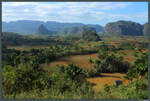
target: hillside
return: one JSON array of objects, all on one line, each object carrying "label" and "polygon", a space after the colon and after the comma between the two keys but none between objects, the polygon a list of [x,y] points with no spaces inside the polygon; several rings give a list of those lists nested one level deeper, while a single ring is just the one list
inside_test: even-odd
[{"label": "hillside", "polygon": [[149,32],[148,23],[146,23],[142,26],[144,26],[143,30],[143,34],[146,36],[148,36]]},{"label": "hillside", "polygon": [[31,46],[46,45],[51,45],[60,44],[64,44],[64,45],[68,43],[62,42],[60,41],[59,37],[47,36],[42,36],[26,35],[21,35],[17,33],[9,32],[3,32],[2,35],[2,44],[8,46]]},{"label": "hillside", "polygon": [[[102,35],[100,34],[109,35],[125,35],[138,36],[145,35],[144,32],[146,32],[147,28],[147,24],[142,25],[138,23],[131,21],[125,21],[121,20],[116,22],[112,22],[105,25],[107,26],[104,27],[100,25],[96,24],[92,24],[74,23],[62,23],[54,21],[49,21],[45,22],[41,21],[27,20],[20,20],[18,21],[13,21],[6,23],[7,22],[2,22],[2,31],[5,32],[12,32],[22,34],[33,34],[37,33],[37,31],[39,27],[39,25],[44,25],[45,28],[43,28],[50,31],[49,35],[50,34],[57,34],[61,35],[74,34],[79,34],[83,33],[84,28],[82,27],[85,26],[90,27],[95,29],[97,34]],[[45,30],[46,34],[48,31],[46,32]],[[43,30],[42,32],[44,32]]]},{"label": "hillside", "polygon": [[[45,26],[48,30],[58,32],[63,29],[65,28],[78,27],[85,25],[87,24],[79,23],[62,23],[54,21],[49,21],[45,22],[41,21],[27,20],[19,20],[17,21],[13,21],[6,23],[8,22],[2,22],[2,31],[5,32],[15,32],[21,34],[34,34],[38,26],[41,24],[45,25]],[[96,30],[100,32],[104,32],[102,31],[104,30],[102,26],[98,25],[90,24],[88,25],[91,26],[95,27]]]},{"label": "hillside", "polygon": [[47,35],[56,34],[56,32],[48,30],[43,24],[40,24],[36,30],[35,34],[38,35]]},{"label": "hillside", "polygon": [[104,31],[104,33],[107,35],[126,35],[139,36],[143,35],[143,26],[138,23],[130,21],[119,21],[115,22],[109,23],[105,26]]},{"label": "hillside", "polygon": [[83,39],[90,41],[100,41],[101,40],[97,33],[96,34],[96,30],[95,30],[91,28],[92,29],[87,29],[83,34]]},{"label": "hillside", "polygon": [[65,28],[59,32],[57,32],[61,35],[66,35],[71,34],[76,35],[74,34],[81,35],[87,31],[87,30],[96,31],[96,29],[92,27],[86,26],[79,26],[81,27],[77,27]]}]

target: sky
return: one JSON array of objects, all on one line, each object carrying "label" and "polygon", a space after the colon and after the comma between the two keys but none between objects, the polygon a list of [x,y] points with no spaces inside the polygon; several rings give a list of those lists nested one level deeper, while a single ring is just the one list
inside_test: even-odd
[{"label": "sky", "polygon": [[2,2],[2,21],[11,22],[9,21],[24,20],[31,20],[48,21],[52,21],[65,22],[72,23],[72,22],[88,24],[99,24],[104,26],[105,25],[110,22],[114,22],[120,20],[134,21],[143,24],[147,22],[148,22],[148,2]]}]

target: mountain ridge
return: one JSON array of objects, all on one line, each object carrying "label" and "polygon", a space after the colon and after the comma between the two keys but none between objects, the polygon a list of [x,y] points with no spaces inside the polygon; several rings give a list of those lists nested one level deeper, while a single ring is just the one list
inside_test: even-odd
[{"label": "mountain ridge", "polygon": [[104,33],[110,35],[134,35],[132,36],[136,35],[134,36],[139,36],[143,35],[143,30],[144,26],[136,22],[130,21],[126,21],[120,20],[120,21],[108,23],[105,27],[104,29]]},{"label": "mountain ridge", "polygon": [[[55,21],[47,21],[47,22],[35,20],[17,20],[19,21],[4,22],[3,20],[2,25],[2,32],[14,32],[22,34],[34,34],[36,29],[37,29],[37,27],[41,24],[46,25],[44,26],[48,28],[46,29],[53,31],[58,32],[63,29],[65,28],[76,27],[74,26],[79,27],[84,25],[88,25],[87,24],[79,23],[63,23]],[[100,31],[101,28],[103,33],[103,28],[100,24],[99,27],[100,25],[100,29],[97,29]],[[94,25],[98,26],[96,24],[92,24],[94,27]]]},{"label": "mountain ridge", "polygon": [[70,34],[82,33],[83,32],[82,30],[84,29],[83,26],[87,26],[95,29],[96,31],[99,35],[101,34],[108,35],[106,34],[113,35],[134,35],[136,36],[147,35],[143,33],[146,32],[147,27],[148,27],[146,23],[144,24],[142,24],[132,21],[121,20],[113,22],[107,23],[105,27],[102,26],[98,24],[92,24],[74,23],[65,23],[54,21],[49,21],[43,22],[45,21],[31,20],[20,20],[16,21],[12,21],[7,23],[8,22],[2,22],[2,32],[13,32],[21,34],[27,34],[25,35],[31,34],[35,34],[37,29],[39,25],[43,24],[50,32],[51,33],[53,33],[53,35]]}]

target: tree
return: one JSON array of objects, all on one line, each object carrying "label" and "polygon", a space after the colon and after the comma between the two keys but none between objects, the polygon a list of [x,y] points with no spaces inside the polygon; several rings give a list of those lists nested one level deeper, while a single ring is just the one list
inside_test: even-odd
[{"label": "tree", "polygon": [[126,78],[129,79],[138,78],[140,76],[144,76],[148,71],[148,54],[144,53],[143,52],[142,56],[135,61],[133,66],[130,68],[126,74],[127,75]]},{"label": "tree", "polygon": [[127,72],[130,67],[129,63],[125,61],[123,61],[123,57],[117,57],[113,54],[108,54],[108,52],[104,51],[100,51],[99,53],[98,60],[97,58],[94,62],[94,66],[97,72],[101,73],[104,72],[111,72],[109,73],[116,72]]}]

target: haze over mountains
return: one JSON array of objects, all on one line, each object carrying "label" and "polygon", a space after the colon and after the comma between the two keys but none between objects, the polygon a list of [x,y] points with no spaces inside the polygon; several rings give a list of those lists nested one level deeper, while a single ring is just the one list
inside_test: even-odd
[{"label": "haze over mountains", "polygon": [[[41,21],[25,20],[21,20],[17,21],[13,21],[8,23],[4,22],[2,22],[2,31],[5,32],[14,32],[22,34],[34,34],[38,26],[42,24],[50,31],[58,32],[63,29],[65,28],[78,27],[86,25],[87,24],[79,23],[61,23],[53,21],[49,21],[45,22]],[[90,24],[87,26],[91,26],[95,28],[97,30],[95,31],[102,32],[104,31],[104,28],[103,27],[99,25]]]},{"label": "haze over mountains", "polygon": [[46,28],[43,24],[42,24],[38,26],[36,30],[35,34],[40,35],[42,34],[43,35],[55,34],[57,32],[55,31],[51,31]]},{"label": "haze over mountains", "polygon": [[107,26],[103,27],[103,26],[96,24],[92,24],[74,23],[62,23],[54,21],[49,21],[45,22],[41,21],[25,20],[21,20],[19,21],[13,21],[8,23],[4,22],[2,22],[2,31],[5,32],[13,32],[21,34],[30,34],[47,35],[52,35],[57,34],[61,35],[72,34],[82,34],[88,29],[95,30],[97,34],[98,33],[104,33],[106,35],[131,35],[135,36],[144,35],[144,31],[146,31],[147,24],[142,25],[138,23],[130,21],[125,21],[121,20],[116,22],[111,22],[105,25]]}]

